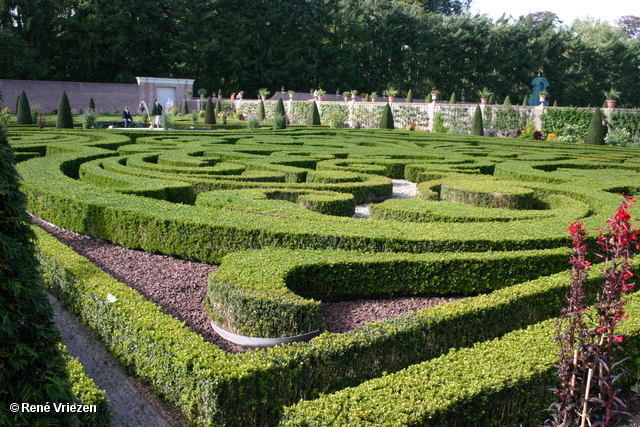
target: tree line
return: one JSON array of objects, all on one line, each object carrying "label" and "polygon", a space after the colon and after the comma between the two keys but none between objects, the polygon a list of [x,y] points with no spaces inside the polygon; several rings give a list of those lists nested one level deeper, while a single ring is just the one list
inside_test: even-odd
[{"label": "tree line", "polygon": [[4,52],[0,57],[0,74],[2,78],[135,83],[135,76],[195,78],[194,92],[203,87],[211,94],[221,90],[225,95],[242,90],[251,98],[260,87],[306,92],[319,87],[330,93],[355,89],[362,93],[381,92],[390,86],[405,92],[412,88],[415,97],[424,97],[435,88],[448,98],[454,91],[459,99],[477,101],[477,90],[488,87],[499,101],[508,95],[517,103],[530,94],[532,78],[543,75],[549,82],[550,101],[565,105],[602,105],[605,90],[614,89],[622,92],[618,106],[638,106],[640,95],[640,17],[626,16],[612,24],[590,18],[563,24],[552,12],[541,12],[515,18],[505,16],[496,20],[468,13],[471,0],[201,0],[192,3],[182,0],[159,0],[152,3],[140,0],[0,0],[0,42]]}]

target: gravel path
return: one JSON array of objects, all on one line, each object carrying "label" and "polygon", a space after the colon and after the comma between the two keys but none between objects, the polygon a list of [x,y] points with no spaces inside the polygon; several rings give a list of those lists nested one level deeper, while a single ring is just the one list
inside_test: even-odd
[{"label": "gravel path", "polygon": [[145,427],[180,427],[186,424],[176,410],[158,399],[155,395],[123,372],[113,357],[104,346],[78,318],[63,308],[55,297],[48,294],[49,301],[54,309],[54,323],[62,336],[63,342],[69,351],[82,364],[87,375],[91,377],[101,389],[105,390],[109,403],[109,408],[113,414],[112,421],[112,427],[132,427],[136,426]]},{"label": "gravel path", "polygon": [[[417,191],[416,184],[410,181],[401,179],[393,179],[393,190],[392,194],[389,198],[409,199],[414,198]],[[370,218],[370,213],[369,204],[356,205],[355,218]]]}]

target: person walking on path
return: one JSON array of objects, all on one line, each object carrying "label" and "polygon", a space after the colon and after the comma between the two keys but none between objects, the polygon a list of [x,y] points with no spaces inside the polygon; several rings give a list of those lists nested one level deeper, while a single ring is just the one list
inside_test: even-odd
[{"label": "person walking on path", "polygon": [[159,129],[162,125],[162,111],[163,107],[162,107],[157,99],[154,102],[154,107],[153,105],[152,113],[155,117],[155,127]]}]

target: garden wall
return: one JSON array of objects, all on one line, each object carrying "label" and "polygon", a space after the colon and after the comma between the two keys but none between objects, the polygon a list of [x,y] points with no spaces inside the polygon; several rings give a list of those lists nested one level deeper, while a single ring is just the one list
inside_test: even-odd
[{"label": "garden wall", "polygon": [[[175,98],[174,103],[181,103],[186,89],[192,90],[193,79],[168,79],[138,77],[138,84],[132,84],[48,81],[0,79],[0,92],[2,96],[1,107],[9,107],[12,111],[16,110],[17,100],[22,91],[26,93],[31,107],[38,106],[42,112],[48,113],[58,108],[60,97],[64,90],[67,94],[71,106],[75,111],[86,110],[89,105],[89,100],[93,98],[98,112],[112,112],[116,109],[122,109],[128,105],[132,111],[136,111],[141,100],[145,100],[148,106],[151,106],[158,93],[158,89],[167,88],[175,89]],[[195,108],[197,102],[195,98],[190,103],[190,108]],[[163,99],[162,104],[166,103]]]},{"label": "garden wall", "polygon": [[[464,103],[450,104],[446,102],[429,103],[419,102],[408,103],[404,102],[395,102],[391,104],[395,127],[404,129],[414,122],[419,130],[459,134],[468,134],[477,103]],[[510,106],[491,104],[493,105],[481,105],[484,128],[495,132],[496,136],[514,136],[515,132],[524,128],[532,122],[536,130],[543,130],[542,118],[548,111],[565,109],[593,111],[593,108],[530,106]],[[322,124],[337,128],[347,126],[353,128],[378,128],[386,102],[352,101],[317,101]],[[307,122],[311,101],[303,101],[291,99],[284,102],[290,122],[302,124]],[[257,115],[259,101],[255,100],[223,101],[222,107],[244,115]],[[637,113],[637,110],[603,108],[604,115],[610,116],[614,113]],[[273,117],[275,102],[265,102],[266,118]]]}]

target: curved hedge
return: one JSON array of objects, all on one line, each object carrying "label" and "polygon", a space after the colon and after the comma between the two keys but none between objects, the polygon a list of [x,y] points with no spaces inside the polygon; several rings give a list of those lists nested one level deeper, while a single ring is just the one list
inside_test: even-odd
[{"label": "curved hedge", "polygon": [[[367,381],[442,356],[455,348],[469,347],[554,316],[562,304],[569,275],[535,276],[561,270],[570,241],[566,227],[578,216],[591,231],[602,226],[621,201],[620,192],[635,193],[640,187],[640,158],[634,149],[427,134],[418,132],[309,129],[290,127],[286,131],[184,132],[59,133],[17,134],[16,148],[32,158],[19,164],[31,212],[66,228],[135,248],[223,264],[210,281],[209,307],[212,316],[232,330],[277,336],[319,327],[316,300],[337,297],[448,292],[480,294],[463,301],[366,326],[342,335],[324,333],[310,342],[256,351],[251,355],[228,356],[193,335],[121,285],[103,278],[94,286],[87,283],[99,275],[52,243],[47,251],[52,265],[61,261],[74,278],[61,279],[58,288],[111,347],[128,369],[180,408],[193,425],[277,425],[284,407],[302,399],[309,402],[287,411],[287,420],[319,419],[307,409],[322,404],[314,399],[324,392],[328,403],[337,391]],[[519,210],[466,205],[443,200],[441,188],[449,182],[483,194],[517,192],[525,196]],[[418,182],[423,200],[390,200],[372,207],[373,219],[331,216],[297,206],[302,201],[320,212],[350,214],[345,204],[370,202],[392,195],[391,179],[403,178]],[[125,194],[127,185],[142,188],[151,181],[187,183],[183,190],[198,197],[196,205]],[[507,400],[507,421],[549,403],[545,394],[528,395],[527,411],[521,412],[520,395],[507,389],[496,393]],[[103,304],[106,289],[123,294],[118,307]],[[464,395],[474,402],[484,402],[487,395],[472,388]],[[434,414],[447,414],[446,403],[434,400]],[[93,178],[77,179],[85,169],[95,174]],[[507,357],[523,348],[516,346],[502,354]],[[218,174],[228,164],[228,174]]]}]

